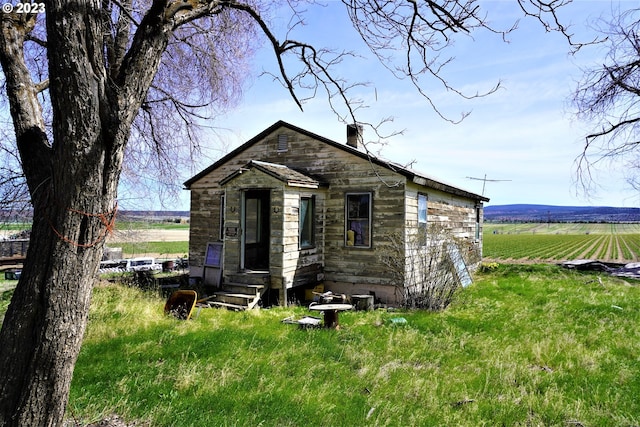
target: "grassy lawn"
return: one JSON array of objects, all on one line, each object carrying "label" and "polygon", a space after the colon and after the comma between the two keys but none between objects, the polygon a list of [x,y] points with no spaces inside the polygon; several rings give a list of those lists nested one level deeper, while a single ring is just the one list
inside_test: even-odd
[{"label": "grassy lawn", "polygon": [[[74,375],[67,415],[88,424],[114,413],[130,420],[148,421],[152,426],[405,426],[552,425],[615,426],[640,424],[640,287],[608,276],[584,274],[543,265],[501,265],[496,271],[478,274],[474,284],[459,294],[455,302],[444,312],[402,311],[346,312],[340,315],[341,330],[299,330],[296,326],[281,323],[282,318],[312,314],[304,306],[245,312],[204,309],[196,319],[184,323],[162,315],[163,299],[113,284],[96,287],[88,329]],[[397,316],[408,320],[404,326],[390,322]]]},{"label": "grassy lawn", "polygon": [[184,256],[188,256],[189,250],[188,246],[190,242],[186,241],[160,241],[158,242],[119,243],[115,243],[118,247],[122,247],[124,257],[129,257],[144,256],[151,253],[160,255],[160,257]]}]

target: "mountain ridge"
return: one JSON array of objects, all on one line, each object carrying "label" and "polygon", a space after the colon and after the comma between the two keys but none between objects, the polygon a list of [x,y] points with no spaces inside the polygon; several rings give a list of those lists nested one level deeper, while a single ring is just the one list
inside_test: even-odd
[{"label": "mountain ridge", "polygon": [[490,222],[610,222],[640,222],[640,208],[601,206],[567,206],[532,204],[508,204],[506,205],[492,205],[484,207],[484,220]]}]

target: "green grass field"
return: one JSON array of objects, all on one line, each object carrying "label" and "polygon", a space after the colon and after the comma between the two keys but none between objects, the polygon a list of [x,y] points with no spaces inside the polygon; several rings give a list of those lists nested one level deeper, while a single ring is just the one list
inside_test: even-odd
[{"label": "green grass field", "polygon": [[596,259],[604,261],[621,262],[637,262],[640,257],[640,224],[550,224],[529,223],[525,224],[484,224],[483,251],[484,257],[488,259],[518,261],[540,261],[555,262],[574,259]]},{"label": "green grass field", "polygon": [[[637,282],[561,269],[553,265],[527,265],[503,264],[493,271],[475,274],[473,285],[460,292],[445,312],[403,311],[343,312],[340,330],[303,330],[281,322],[285,317],[312,315],[305,306],[243,312],[207,309],[187,323],[163,316],[164,299],[121,285],[101,285],[95,288],[88,329],[75,370],[67,416],[80,426],[114,415],[151,426],[288,426],[505,425],[612,426],[640,424],[640,329],[640,289]],[[534,261],[579,253],[610,254],[623,243],[637,254],[640,233],[631,228],[599,224],[562,234],[546,224],[493,228],[487,223],[484,236],[486,257]],[[0,320],[7,307],[11,292],[0,289]],[[390,321],[398,316],[407,319],[407,326],[398,326]],[[185,242],[168,242],[175,247]]]},{"label": "green grass field", "polygon": [[128,257],[144,256],[148,254],[157,254],[160,258],[167,257],[188,256],[189,250],[188,246],[190,242],[186,241],[180,241],[176,242],[170,241],[161,241],[159,242],[120,243],[117,243],[117,246],[122,247],[123,252],[123,256]]},{"label": "green grass field", "polygon": [[[640,361],[640,287],[615,278],[586,275],[547,265],[502,265],[494,272],[478,274],[474,284],[462,292],[445,312],[403,311],[344,312],[339,330],[303,330],[280,322],[286,317],[312,314],[305,307],[279,308],[246,312],[204,309],[196,319],[183,322],[162,315],[163,300],[133,289],[112,285],[95,288],[88,329],[74,375],[67,416],[88,424],[115,413],[129,420],[146,421],[151,426],[390,426],[567,425],[600,426],[638,425],[640,421]],[[394,326],[391,318],[405,317],[407,326]]]},{"label": "green grass field", "polygon": [[116,229],[127,230],[188,230],[190,226],[188,223],[180,223],[165,221],[151,221],[147,222],[141,221],[117,221],[116,225]]}]

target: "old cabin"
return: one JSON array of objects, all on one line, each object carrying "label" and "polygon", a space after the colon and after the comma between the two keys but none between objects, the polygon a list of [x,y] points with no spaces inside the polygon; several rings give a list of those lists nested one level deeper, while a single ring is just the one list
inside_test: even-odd
[{"label": "old cabin", "polygon": [[361,127],[347,126],[347,144],[333,141],[280,120],[184,183],[191,194],[189,258],[191,275],[202,278],[204,284],[224,288],[239,283],[251,287],[269,304],[285,305],[290,301],[303,298],[304,291],[320,284],[324,290],[348,294],[373,294],[383,302],[394,303],[397,296],[391,285],[391,273],[379,261],[379,251],[387,245],[389,236],[396,233],[409,237],[433,222],[441,224],[467,245],[459,250],[463,257],[471,251],[481,254],[483,205],[488,199],[393,163],[366,154],[362,147]]}]

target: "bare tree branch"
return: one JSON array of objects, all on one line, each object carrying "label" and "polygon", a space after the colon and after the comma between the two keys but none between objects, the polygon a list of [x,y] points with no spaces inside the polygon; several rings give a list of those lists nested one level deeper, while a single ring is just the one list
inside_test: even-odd
[{"label": "bare tree branch", "polygon": [[592,168],[605,162],[621,162],[631,169],[635,168],[632,163],[627,163],[627,157],[635,154],[640,146],[640,82],[638,78],[640,71],[640,38],[638,34],[640,27],[640,9],[634,9],[626,11],[617,11],[609,21],[599,20],[597,29],[604,37],[607,48],[607,56],[603,65],[584,70],[584,75],[573,95],[572,102],[576,109],[577,118],[585,122],[593,123],[595,129],[586,136],[582,151],[575,161],[578,185],[585,194],[591,192],[594,186]]}]

